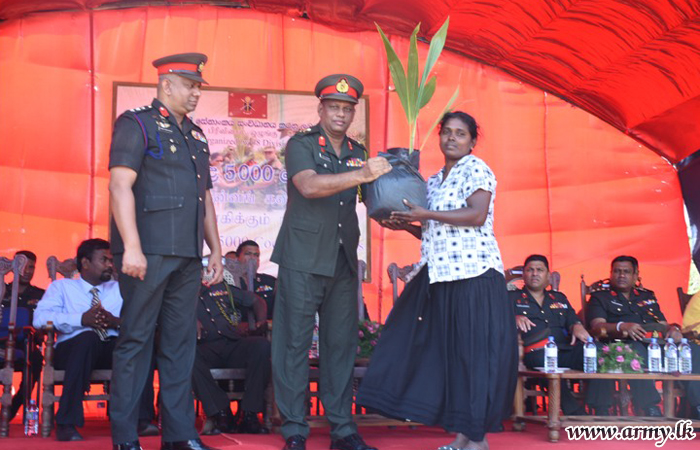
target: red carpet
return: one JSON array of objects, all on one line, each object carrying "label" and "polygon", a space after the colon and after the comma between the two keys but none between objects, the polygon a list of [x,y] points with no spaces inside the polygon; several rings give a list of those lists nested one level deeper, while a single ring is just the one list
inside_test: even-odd
[{"label": "red carpet", "polygon": [[[525,432],[506,432],[489,435],[490,449],[495,450],[515,449],[520,450],[538,450],[544,448],[555,450],[591,450],[594,445],[596,450],[610,449],[619,450],[652,450],[657,448],[652,441],[568,441],[564,433],[559,443],[550,443],[546,440],[547,434],[544,427],[528,424]],[[37,437],[25,438],[20,424],[11,424],[10,438],[0,439],[0,450],[91,450],[95,449],[110,450],[109,425],[106,420],[87,421],[86,426],[80,430],[85,440],[77,443],[57,442],[52,435],[48,440]],[[432,450],[451,441],[451,436],[437,428],[419,427],[412,429],[401,427],[392,429],[385,427],[366,427],[361,429],[361,433],[368,443],[377,447],[381,450]],[[259,436],[238,434],[209,436],[203,438],[204,442],[221,450],[280,450],[283,444],[282,438],[278,435]],[[328,428],[313,430],[307,445],[307,450],[327,450],[329,446]],[[671,450],[694,450],[700,448],[700,432],[694,441],[669,441],[661,448]],[[144,450],[158,450],[160,446],[160,437],[141,438],[141,443]],[[510,430],[510,424],[506,424],[506,429]]]}]

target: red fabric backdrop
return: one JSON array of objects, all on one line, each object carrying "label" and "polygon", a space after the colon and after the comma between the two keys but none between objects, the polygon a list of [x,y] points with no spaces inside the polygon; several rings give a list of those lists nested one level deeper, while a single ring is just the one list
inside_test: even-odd
[{"label": "red fabric backdrop", "polygon": [[[317,80],[328,73],[347,72],[360,77],[370,98],[370,153],[407,144],[405,120],[390,83],[380,40],[375,32],[340,32],[311,22],[282,15],[209,6],[135,8],[109,11],[45,13],[0,23],[0,134],[3,144],[0,154],[0,254],[9,255],[21,248],[33,249],[41,258],[36,280],[41,286],[47,283],[43,262],[48,256],[71,257],[80,240],[90,237],[108,237],[107,161],[112,122],[112,82],[155,82],[155,74],[150,61],[165,54],[196,50],[210,55],[205,76],[212,86],[311,91]],[[437,65],[438,87],[434,101],[422,114],[421,125],[425,130],[457,85],[462,89],[457,107],[473,114],[482,126],[482,136],[475,152],[489,163],[499,179],[496,203],[496,231],[506,265],[518,265],[531,252],[549,255],[554,269],[562,273],[562,290],[578,305],[578,283],[583,272],[589,281],[607,276],[610,258],[622,253],[639,257],[644,285],[657,291],[669,320],[678,321],[680,315],[674,287],[688,285],[689,250],[679,185],[675,171],[668,162],[593,116],[499,71],[448,52]],[[406,265],[419,259],[419,244],[408,236],[372,225],[372,282],[365,289],[372,316],[386,316],[392,303],[385,268],[391,261]],[[442,159],[434,135],[422,155],[422,171],[427,177],[441,168]],[[407,41],[402,38],[391,39],[405,56]]]}]

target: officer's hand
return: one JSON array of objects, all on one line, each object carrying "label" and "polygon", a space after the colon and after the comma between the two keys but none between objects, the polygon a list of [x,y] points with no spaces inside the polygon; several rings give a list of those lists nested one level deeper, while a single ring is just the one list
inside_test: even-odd
[{"label": "officer's hand", "polygon": [[203,284],[208,287],[220,283],[223,279],[223,265],[221,256],[217,256],[212,254],[208,261],[208,265],[206,271],[207,275],[203,280]]},{"label": "officer's hand", "polygon": [[97,328],[104,328],[103,324],[102,313],[101,315],[102,308],[98,305],[93,306],[82,315],[81,320],[81,325],[86,327]]},{"label": "officer's hand", "polygon": [[570,345],[574,345],[577,339],[582,342],[586,343],[590,335],[581,323],[573,324],[572,331],[572,337]]},{"label": "officer's hand", "polygon": [[638,341],[642,341],[646,335],[646,331],[644,329],[640,324],[634,323],[625,322],[620,325],[620,331],[627,332],[627,335],[632,339]]},{"label": "officer's hand", "polygon": [[429,218],[430,211],[422,207],[415,205],[408,201],[409,200],[404,199],[403,202],[409,209],[408,211],[392,211],[389,219],[403,221],[409,223],[419,221],[417,222],[421,222]]},{"label": "officer's hand", "polygon": [[145,256],[141,250],[135,250],[125,249],[123,256],[123,259],[121,272],[129,276],[143,280],[145,278],[147,267],[147,261]]},{"label": "officer's hand", "polygon": [[368,159],[363,167],[362,166],[363,177],[366,183],[373,181],[383,175],[393,170],[387,159],[380,157],[373,157]]},{"label": "officer's hand", "polygon": [[530,319],[523,315],[517,315],[516,318],[516,328],[522,332],[528,332],[535,325]]}]

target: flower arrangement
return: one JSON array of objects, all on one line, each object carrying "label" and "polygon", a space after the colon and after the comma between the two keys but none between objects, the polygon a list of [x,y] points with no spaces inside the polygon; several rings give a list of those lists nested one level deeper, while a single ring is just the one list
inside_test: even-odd
[{"label": "flower arrangement", "polygon": [[643,373],[642,363],[642,359],[627,343],[616,341],[612,343],[607,344],[598,350],[598,372],[603,373]]},{"label": "flower arrangement", "polygon": [[357,358],[370,358],[379,339],[384,325],[374,321],[366,320],[359,323],[359,341],[357,351]]}]

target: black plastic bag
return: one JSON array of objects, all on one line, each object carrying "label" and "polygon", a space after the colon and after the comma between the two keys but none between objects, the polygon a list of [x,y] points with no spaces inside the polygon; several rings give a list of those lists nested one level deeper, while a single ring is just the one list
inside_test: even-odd
[{"label": "black plastic bag", "polygon": [[419,172],[419,151],[413,151],[409,156],[407,148],[391,148],[385,153],[381,152],[377,155],[386,158],[392,166],[392,171],[383,175],[365,187],[364,192],[364,201],[369,215],[372,219],[379,220],[389,219],[391,211],[404,211],[409,209],[403,202],[404,198],[415,205],[427,208],[427,184]]}]

